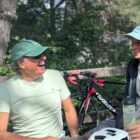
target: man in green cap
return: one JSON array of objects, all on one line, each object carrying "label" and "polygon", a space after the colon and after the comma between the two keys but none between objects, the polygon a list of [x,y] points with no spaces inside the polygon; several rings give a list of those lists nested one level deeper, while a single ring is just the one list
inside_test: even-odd
[{"label": "man in green cap", "polygon": [[[77,117],[76,112],[70,98],[70,92],[60,72],[56,70],[45,69],[45,65],[46,57],[44,53],[47,49],[47,47],[44,47],[38,43],[32,40],[23,40],[18,43],[12,48],[12,57],[13,67],[17,74],[6,81],[2,82],[0,86],[0,140],[49,140],[65,139],[65,132],[63,129],[63,124],[61,111],[62,107],[65,113],[68,126],[70,131],[71,137],[76,137],[78,134],[78,128]],[[7,131],[7,127],[10,119],[13,125],[13,133]]]}]

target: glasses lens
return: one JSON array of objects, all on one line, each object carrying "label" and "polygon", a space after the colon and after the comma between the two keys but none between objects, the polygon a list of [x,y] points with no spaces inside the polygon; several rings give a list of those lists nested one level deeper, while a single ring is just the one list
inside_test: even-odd
[{"label": "glasses lens", "polygon": [[132,42],[136,43],[140,43],[140,40],[133,39]]},{"label": "glasses lens", "polygon": [[41,55],[35,56],[30,57],[32,56],[26,56],[26,57],[34,59],[39,59],[43,56],[45,56],[45,54],[43,53],[39,54]]},{"label": "glasses lens", "polygon": [[41,54],[39,55],[31,58],[36,59],[41,59],[39,58],[43,55]]}]

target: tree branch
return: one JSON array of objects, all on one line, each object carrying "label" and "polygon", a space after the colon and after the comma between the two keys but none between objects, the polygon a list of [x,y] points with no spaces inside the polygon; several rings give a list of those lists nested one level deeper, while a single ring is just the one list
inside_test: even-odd
[{"label": "tree branch", "polygon": [[55,9],[59,7],[64,1],[65,3],[65,0],[61,0],[55,7]]}]

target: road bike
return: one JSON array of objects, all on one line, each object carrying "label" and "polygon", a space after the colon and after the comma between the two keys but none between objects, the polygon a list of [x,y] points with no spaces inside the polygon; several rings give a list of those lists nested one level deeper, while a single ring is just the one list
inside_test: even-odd
[{"label": "road bike", "polygon": [[[64,76],[66,80],[67,81],[71,84],[74,85],[78,85],[79,83],[76,79],[80,80],[79,76],[83,76],[86,80],[86,84],[84,90],[81,94],[75,94],[71,96],[72,98],[76,103],[74,103],[78,116],[78,120],[79,128],[81,128],[85,126],[85,120],[86,116],[91,116],[89,115],[93,114],[92,120],[92,124],[97,125],[101,122],[101,115],[99,109],[98,105],[97,107],[97,102],[100,102],[107,110],[107,112],[112,113],[110,114],[114,116],[112,117],[119,117],[119,114],[118,107],[120,110],[121,106],[117,107],[107,99],[94,88],[99,87],[104,87],[105,82],[106,83],[111,84],[125,85],[125,83],[111,81],[103,80],[104,79],[97,80],[96,75],[97,77],[97,74],[92,72],[68,72],[64,71]],[[95,118],[96,115],[96,120]]]}]

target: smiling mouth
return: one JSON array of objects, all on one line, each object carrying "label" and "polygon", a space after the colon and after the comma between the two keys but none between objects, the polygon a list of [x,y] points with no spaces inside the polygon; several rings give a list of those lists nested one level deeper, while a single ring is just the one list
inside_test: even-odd
[{"label": "smiling mouth", "polygon": [[41,66],[41,64],[37,66],[41,67],[45,67],[45,65],[43,63]]}]

